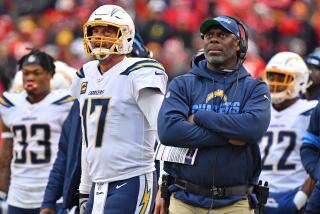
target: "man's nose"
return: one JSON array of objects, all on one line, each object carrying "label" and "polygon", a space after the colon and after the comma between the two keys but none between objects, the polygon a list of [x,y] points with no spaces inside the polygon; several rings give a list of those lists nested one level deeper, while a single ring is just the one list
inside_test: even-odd
[{"label": "man's nose", "polygon": [[28,81],[31,82],[29,81],[34,81],[35,79],[35,75],[33,74],[28,74],[28,76],[27,74],[25,78],[27,82]]}]

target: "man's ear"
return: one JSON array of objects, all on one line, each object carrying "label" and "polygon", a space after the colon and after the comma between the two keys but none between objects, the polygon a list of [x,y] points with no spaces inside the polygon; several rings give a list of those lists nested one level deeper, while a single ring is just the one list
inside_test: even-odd
[{"label": "man's ear", "polygon": [[240,40],[238,38],[236,41],[236,50],[239,51],[240,51]]}]

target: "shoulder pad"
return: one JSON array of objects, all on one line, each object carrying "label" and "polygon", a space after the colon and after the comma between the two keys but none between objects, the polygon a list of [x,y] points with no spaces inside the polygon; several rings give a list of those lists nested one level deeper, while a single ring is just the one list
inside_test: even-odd
[{"label": "shoulder pad", "polygon": [[7,98],[3,95],[4,96],[0,97],[0,104],[4,106],[5,107],[9,108],[14,106],[14,104]]},{"label": "shoulder pad", "polygon": [[165,71],[164,67],[158,62],[156,60],[150,59],[143,59],[145,60],[138,61],[133,64],[126,69],[126,70],[119,74],[124,75],[128,75],[132,72],[141,68],[150,67],[156,68],[161,70],[164,71]]},{"label": "shoulder pad", "polygon": [[69,95],[68,95],[66,96],[65,96],[61,98],[56,101],[55,101],[51,104],[58,105],[63,105],[63,104],[71,102],[75,100],[75,98]]}]

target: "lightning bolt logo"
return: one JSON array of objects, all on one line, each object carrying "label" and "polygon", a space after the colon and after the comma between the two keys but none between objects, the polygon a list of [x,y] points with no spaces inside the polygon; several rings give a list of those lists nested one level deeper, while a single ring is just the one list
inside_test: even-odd
[{"label": "lightning bolt logo", "polygon": [[145,186],[143,195],[140,203],[139,206],[143,206],[142,207],[139,213],[140,214],[145,214],[146,210],[147,210],[148,204],[150,200],[151,191],[150,190],[152,189],[148,189],[148,184],[146,176],[145,178]]},{"label": "lightning bolt logo", "polygon": [[219,97],[224,100],[225,103],[227,100],[227,96],[225,95],[223,90],[219,89],[207,95],[206,102],[207,103],[211,100],[216,97]]}]

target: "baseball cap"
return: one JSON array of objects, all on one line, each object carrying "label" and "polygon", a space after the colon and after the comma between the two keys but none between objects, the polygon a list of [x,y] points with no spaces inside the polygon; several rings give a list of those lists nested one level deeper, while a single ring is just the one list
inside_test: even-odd
[{"label": "baseball cap", "polygon": [[239,28],[236,21],[226,16],[219,16],[212,19],[204,21],[201,25],[200,28],[200,32],[203,34],[205,34],[209,29],[210,28],[214,26],[220,26],[224,28],[226,30],[235,35],[235,36],[239,38],[240,37],[240,33]]},{"label": "baseball cap", "polygon": [[312,53],[311,53],[308,55],[307,56],[305,59],[306,64],[308,65],[312,65],[318,68],[320,68],[320,51],[316,51]]}]

